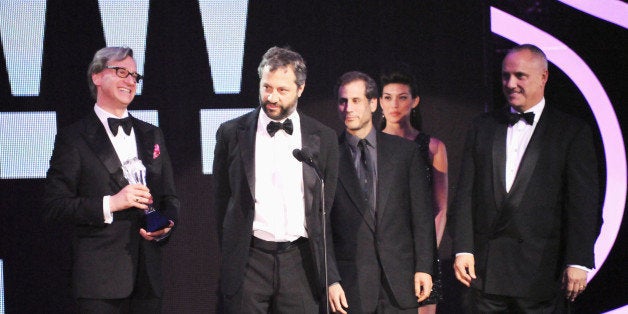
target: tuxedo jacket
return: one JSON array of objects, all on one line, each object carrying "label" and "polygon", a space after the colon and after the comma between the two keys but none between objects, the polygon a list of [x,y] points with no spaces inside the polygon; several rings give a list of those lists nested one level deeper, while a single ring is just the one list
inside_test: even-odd
[{"label": "tuxedo jacket", "polygon": [[472,287],[491,294],[531,298],[551,298],[559,292],[561,275],[566,265],[578,265],[594,268],[593,248],[600,226],[597,161],[590,129],[583,121],[554,109],[548,104],[544,109],[524,154],[510,191],[506,193],[505,182],[506,143],[507,126],[505,119],[508,108],[498,110],[482,115],[473,121],[466,140],[457,194],[450,213],[450,225],[453,229],[453,253],[466,252],[474,254],[477,279],[472,282]]},{"label": "tuxedo jacket", "polygon": [[339,137],[339,149],[340,153],[338,186],[330,215],[331,219],[335,258],[341,279],[341,284],[345,292],[351,313],[359,313],[375,309],[383,279],[387,282],[397,303],[403,308],[416,308],[418,304],[414,289],[414,272],[433,273],[433,257],[435,242],[435,234],[431,196],[425,171],[425,165],[417,144],[399,137],[377,132],[377,181],[375,218],[370,212],[357,176],[350,147],[344,134]]},{"label": "tuxedo jacket", "polygon": [[[90,115],[62,130],[57,134],[45,185],[45,220],[52,223],[68,223],[74,226],[73,245],[73,294],[77,298],[112,299],[128,297],[134,289],[139,266],[147,271],[148,279],[147,288],[151,288],[158,297],[162,295],[161,259],[160,246],[166,242],[145,241],[138,232],[143,226],[143,212],[135,207],[113,213],[113,222],[105,225],[103,214],[103,196],[116,194],[129,183],[124,177],[120,161],[103,125],[93,111]],[[170,160],[163,136],[159,128],[132,117],[137,146],[137,153],[147,170],[146,179],[156,208],[177,225],[177,217],[180,204],[176,195]],[[154,153],[158,146],[159,154]]]},{"label": "tuxedo jacket", "polygon": [[[234,295],[242,284],[250,246],[255,209],[255,148],[257,123],[261,108],[222,124],[217,131],[213,169],[214,183],[214,204],[221,248],[221,276],[220,289],[224,295]],[[301,126],[302,150],[308,152],[320,169],[324,180],[325,207],[329,208],[333,200],[337,177],[338,150],[335,132],[314,119],[299,112]],[[318,279],[319,294],[324,287],[324,252],[322,225],[322,207],[320,195],[322,187],[315,170],[303,163],[304,200],[306,228],[310,247],[317,271],[314,277]],[[329,268],[329,278],[337,277],[337,270]],[[331,242],[328,238],[329,248]],[[326,231],[330,233],[327,226]]]}]

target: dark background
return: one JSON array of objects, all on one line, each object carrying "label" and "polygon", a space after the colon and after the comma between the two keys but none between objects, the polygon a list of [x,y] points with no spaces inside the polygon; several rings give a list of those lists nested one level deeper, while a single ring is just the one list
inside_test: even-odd
[{"label": "dark background", "polygon": [[[198,4],[193,1],[151,1],[149,15],[143,91],[130,108],[159,110],[159,123],[164,132],[175,170],[177,187],[182,204],[179,227],[164,252],[165,292],[164,313],[214,313],[217,297],[219,252],[217,247],[216,222],[212,221],[212,177],[202,174],[199,110],[214,108],[251,108],[257,105],[258,79],[256,69],[262,55],[270,46],[289,46],[303,55],[308,65],[308,81],[298,108],[338,130],[343,128],[335,113],[333,89],[337,77],[348,70],[361,70],[377,78],[382,65],[392,61],[403,61],[412,64],[420,80],[424,131],[444,141],[449,155],[450,201],[455,192],[465,130],[472,116],[504,104],[500,90],[499,71],[504,53],[513,43],[491,33],[488,8],[492,5],[553,35],[579,54],[597,76],[613,104],[626,139],[626,87],[628,31],[620,26],[601,20],[556,1],[455,1],[253,1],[249,2],[241,94],[234,95],[214,95]],[[44,179],[26,180],[0,180],[0,258],[4,260],[6,309],[8,313],[66,313],[76,311],[70,292],[70,226],[43,225],[40,196],[43,192]],[[41,91],[38,97],[11,97],[4,58],[0,58],[0,111],[56,111],[58,128],[66,126],[88,113],[94,107],[85,80],[86,69],[94,53],[105,45],[97,1],[70,1],[48,0]],[[625,263],[627,227],[624,223],[608,258],[575,306],[581,313],[600,313],[628,304]],[[574,84],[556,66],[550,65],[550,79],[546,90],[548,102],[585,119],[597,132],[597,125],[585,100]],[[460,286],[452,277],[450,239],[446,236],[441,248],[446,287],[445,300],[438,308],[441,313],[460,312]],[[605,183],[602,149],[600,143],[601,177]]]}]

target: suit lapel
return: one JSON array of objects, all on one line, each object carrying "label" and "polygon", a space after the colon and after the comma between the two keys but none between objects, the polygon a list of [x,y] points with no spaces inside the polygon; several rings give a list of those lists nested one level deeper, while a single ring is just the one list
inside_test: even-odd
[{"label": "suit lapel", "polygon": [[506,148],[506,141],[508,124],[500,123],[495,126],[493,135],[492,150],[493,172],[493,187],[495,203],[498,209],[499,210],[506,194],[507,194],[505,186]]},{"label": "suit lapel", "polygon": [[252,199],[255,199],[255,140],[258,116],[260,112],[260,106],[253,112],[252,112],[245,117],[238,126],[237,133],[238,140],[240,151],[240,157],[243,163],[245,173]]},{"label": "suit lapel", "polygon": [[[502,204],[498,204],[498,208],[502,209],[493,229],[494,233],[501,233],[507,229],[513,216],[513,212],[519,208],[528,185],[533,174],[541,152],[545,134],[551,119],[551,114],[548,110],[544,110],[527,147],[521,161],[512,186],[510,190],[507,194]],[[519,232],[511,227],[508,232],[516,235]]]},{"label": "suit lapel", "polygon": [[369,210],[365,200],[360,196],[364,194],[361,187],[360,187],[353,161],[352,155],[344,134],[340,138],[340,144],[339,149],[340,153],[339,160],[339,168],[340,170],[338,175],[339,181],[345,188],[349,197],[353,202],[356,208],[360,213],[371,230],[375,233],[375,222]]},{"label": "suit lapel", "polygon": [[[318,162],[320,153],[320,130],[313,128],[313,124],[309,123],[307,119],[303,114],[299,113],[300,118],[302,150],[310,154],[315,162],[320,165]],[[305,210],[306,214],[312,212],[313,205],[317,201],[314,197],[319,195],[321,186],[320,187],[318,176],[314,168],[303,163],[302,162],[303,174],[304,194]]]},{"label": "suit lapel", "polygon": [[519,205],[534,171],[542,149],[543,141],[547,129],[551,122],[551,112],[544,110],[527,147],[521,161],[514,181],[508,196],[507,202],[516,209]]},{"label": "suit lapel", "polygon": [[124,177],[120,161],[102,123],[98,118],[94,111],[84,120],[84,131],[83,135],[87,144],[104,166],[110,174],[111,179],[116,183],[119,188],[126,186],[128,182]]},{"label": "suit lapel", "polygon": [[395,151],[395,147],[389,145],[389,142],[383,140],[379,132],[377,134],[377,180],[376,184],[377,190],[376,195],[376,206],[375,210],[378,224],[384,216],[384,212],[386,208],[387,201],[390,189],[395,186],[393,178],[389,174],[395,173],[394,172],[395,167],[393,162],[394,158],[382,158],[380,157]]}]

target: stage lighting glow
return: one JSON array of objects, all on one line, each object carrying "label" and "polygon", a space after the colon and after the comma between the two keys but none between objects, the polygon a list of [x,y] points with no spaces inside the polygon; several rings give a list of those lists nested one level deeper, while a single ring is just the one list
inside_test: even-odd
[{"label": "stage lighting glow", "polygon": [[618,0],[599,0],[593,1],[571,0],[557,0],[563,3],[584,12],[617,25],[621,26],[628,29],[628,4]]}]

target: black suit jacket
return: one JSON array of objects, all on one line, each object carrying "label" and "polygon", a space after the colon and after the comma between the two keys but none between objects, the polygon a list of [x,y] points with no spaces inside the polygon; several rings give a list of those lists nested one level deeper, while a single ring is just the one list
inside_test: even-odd
[{"label": "black suit jacket", "polygon": [[[105,224],[103,214],[103,196],[115,194],[128,184],[123,175],[120,161],[103,125],[93,111],[89,116],[60,131],[56,137],[54,149],[47,175],[45,197],[45,220],[49,222],[68,223],[74,225],[73,254],[73,294],[78,298],[111,299],[128,297],[134,289],[140,260],[147,271],[150,287],[159,297],[162,293],[161,260],[160,246],[165,242],[146,241],[139,235],[139,229],[143,227],[143,214],[140,210],[133,208],[113,213],[113,224]],[[147,183],[153,197],[155,208],[177,224],[179,201],[176,195],[170,160],[162,133],[159,128],[132,117],[137,144],[138,155],[147,169]],[[160,156],[153,158],[154,147],[159,144]]]},{"label": "black suit jacket", "polygon": [[599,231],[599,192],[596,156],[589,127],[582,121],[552,108],[546,104],[521,162],[509,194],[505,189],[505,170],[507,125],[504,120],[508,107],[481,116],[474,120],[466,141],[457,194],[450,213],[450,225],[453,229],[453,253],[465,252],[474,253],[477,279],[472,282],[472,286],[486,293],[518,297],[549,298],[559,292],[560,276],[565,266],[574,264],[594,268],[593,246]]},{"label": "black suit jacket", "polygon": [[399,137],[377,132],[377,175],[376,222],[370,213],[362,192],[355,169],[352,155],[344,134],[340,136],[340,145],[339,177],[335,200],[330,214],[332,226],[335,260],[342,279],[341,284],[345,291],[351,312],[359,313],[369,309],[374,309],[378,299],[381,275],[385,277],[398,304],[403,308],[416,308],[418,305],[414,290],[414,272],[433,273],[433,255],[435,243],[435,234],[431,196],[425,173],[425,165],[416,143]]},{"label": "black suit jacket", "polygon": [[[257,124],[260,106],[257,110],[222,124],[217,131],[213,169],[214,183],[214,208],[217,218],[221,248],[221,280],[220,287],[223,294],[232,295],[237,292],[243,281],[244,272],[248,257],[254,216],[255,174],[255,144]],[[302,149],[312,155],[314,161],[320,169],[324,178],[326,207],[329,208],[333,200],[337,177],[338,150],[337,149],[336,132],[313,119],[299,112],[301,127]],[[317,269],[320,289],[324,289],[324,263],[320,193],[321,185],[313,168],[303,164],[303,171],[306,227],[312,254]],[[329,278],[338,278],[337,270],[329,268]]]}]

